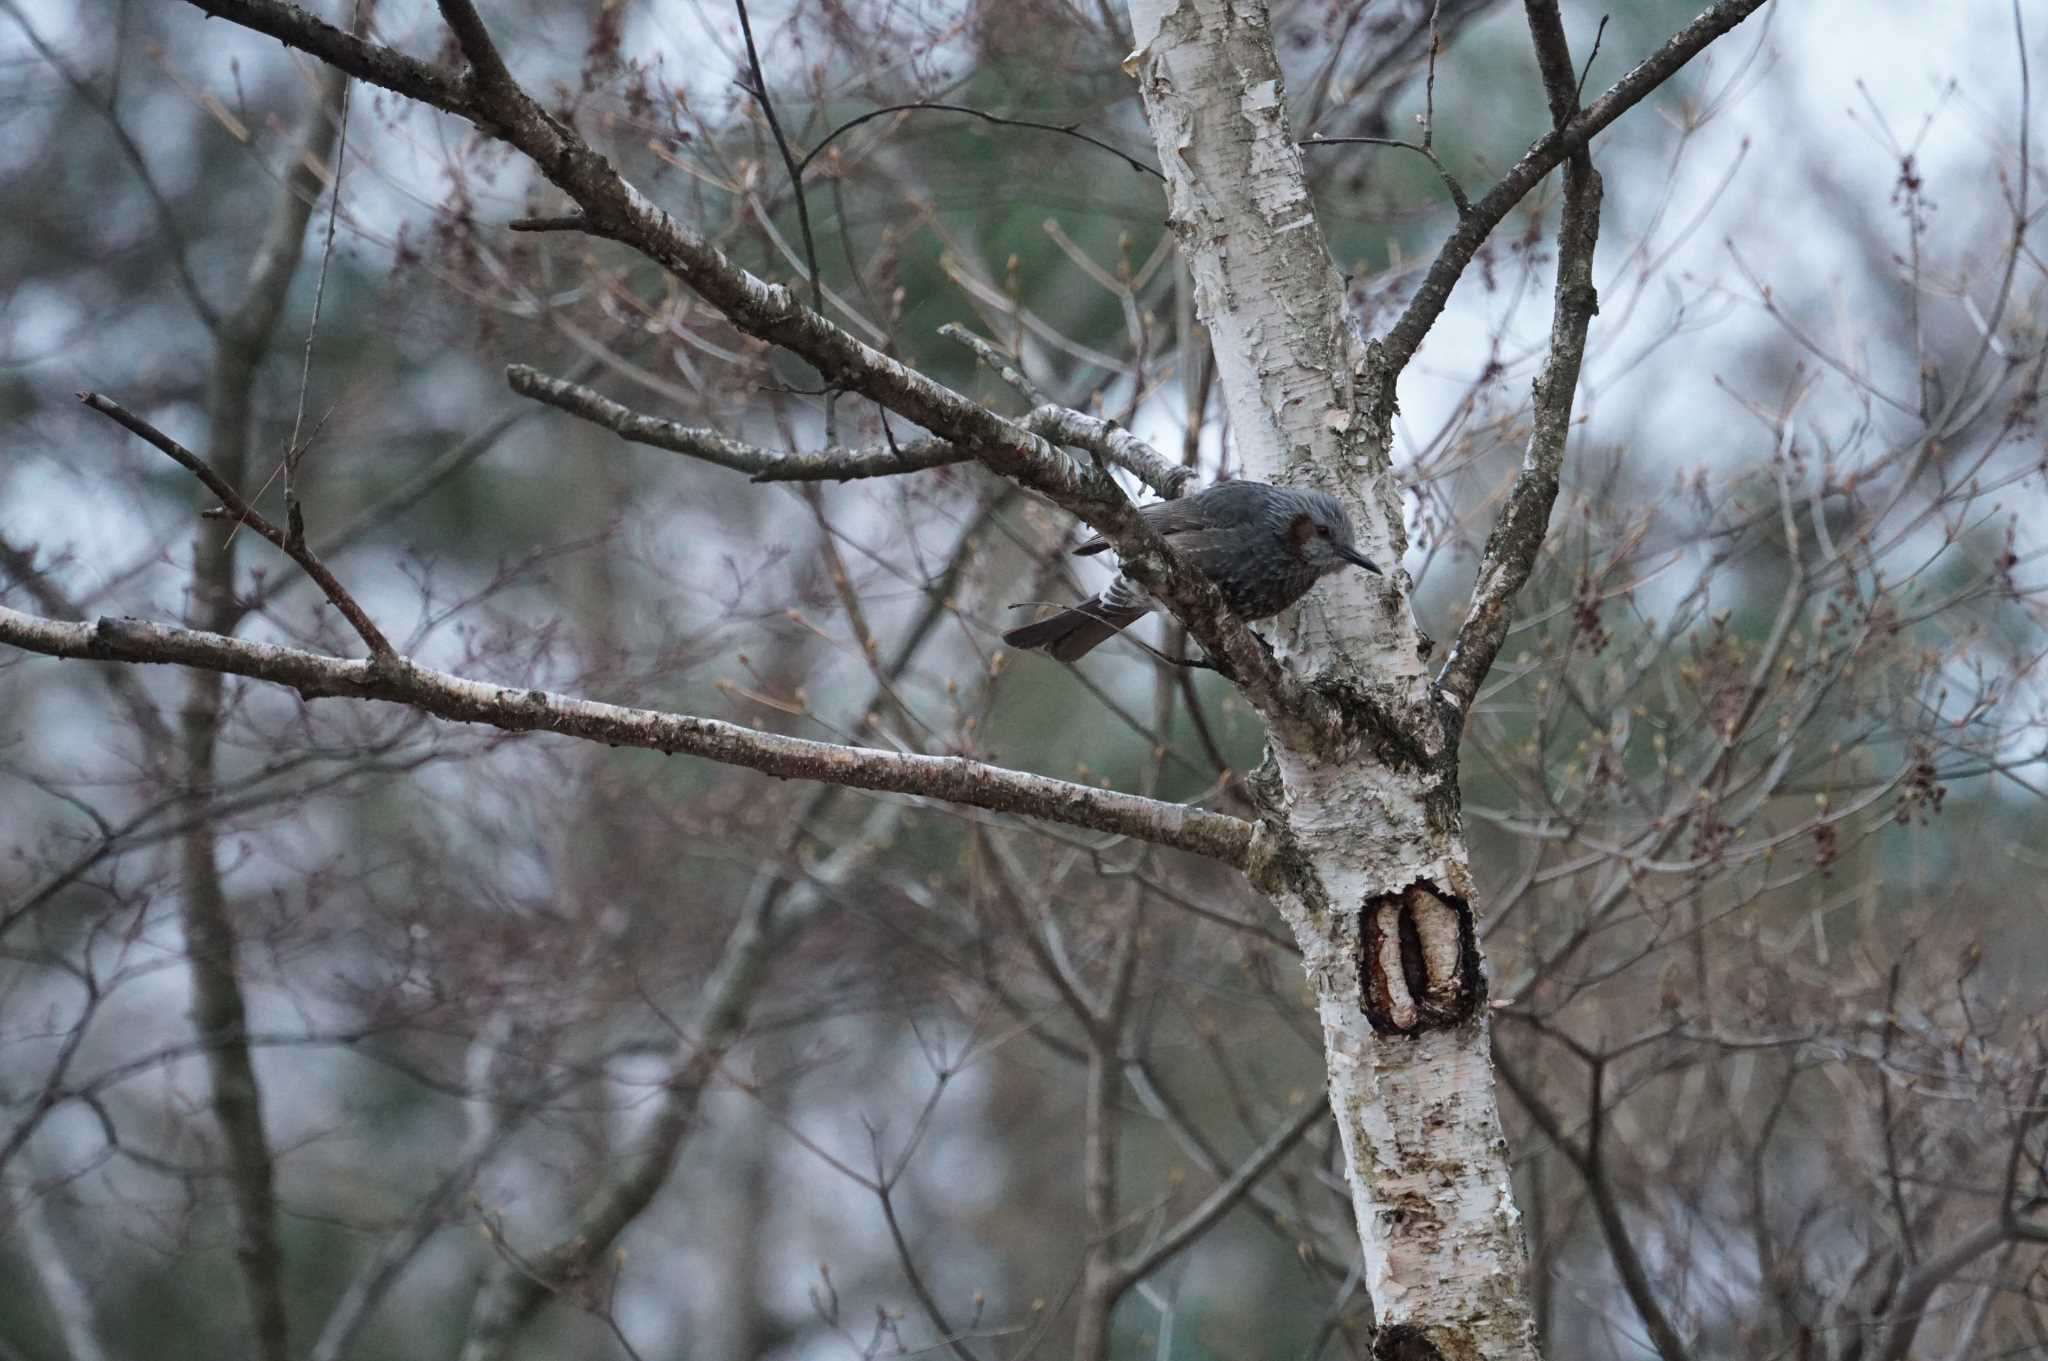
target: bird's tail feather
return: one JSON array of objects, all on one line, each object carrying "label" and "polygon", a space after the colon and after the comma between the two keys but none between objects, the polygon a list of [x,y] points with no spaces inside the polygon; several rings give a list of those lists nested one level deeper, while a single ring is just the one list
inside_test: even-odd
[{"label": "bird's tail feather", "polygon": [[1002,636],[1006,645],[1023,650],[1041,650],[1062,663],[1075,661],[1146,614],[1149,608],[1106,604],[1099,594],[1086,602],[1064,610],[1046,619],[1008,631]]}]

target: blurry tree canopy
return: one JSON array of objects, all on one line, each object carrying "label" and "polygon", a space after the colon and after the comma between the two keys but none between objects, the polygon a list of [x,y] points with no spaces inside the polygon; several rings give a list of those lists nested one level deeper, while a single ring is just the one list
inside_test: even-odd
[{"label": "blurry tree canopy", "polygon": [[[0,1277],[0,1358],[463,1356],[1112,1358],[1968,1358],[2048,1354],[2048,1107],[2042,399],[2048,383],[2039,19],[2013,0],[1883,14],[1850,0],[1594,6],[1548,0],[1001,0],[476,6],[472,0],[0,0],[0,826]],[[1248,628],[1133,508],[1226,477],[1331,491],[1388,577],[1333,575],[1281,619]],[[1068,549],[1093,532],[1166,608],[1073,668],[1002,648],[1002,631],[1107,579]]]}]

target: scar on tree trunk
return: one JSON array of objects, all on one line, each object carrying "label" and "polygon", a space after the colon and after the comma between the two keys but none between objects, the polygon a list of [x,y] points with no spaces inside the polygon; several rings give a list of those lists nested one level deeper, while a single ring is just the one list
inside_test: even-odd
[{"label": "scar on tree trunk", "polygon": [[1377,1033],[1407,1035],[1453,1026],[1469,1019],[1486,999],[1472,910],[1465,899],[1420,880],[1399,891],[1367,900],[1363,913],[1359,964],[1368,1019]]}]

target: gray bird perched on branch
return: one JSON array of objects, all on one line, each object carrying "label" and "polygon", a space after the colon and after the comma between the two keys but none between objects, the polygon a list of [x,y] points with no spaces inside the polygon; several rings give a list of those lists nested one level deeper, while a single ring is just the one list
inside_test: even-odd
[{"label": "gray bird perched on branch", "polygon": [[[1246,480],[1216,484],[1185,497],[1140,508],[1140,516],[1187,561],[1215,584],[1234,613],[1247,620],[1267,619],[1297,602],[1323,575],[1354,565],[1380,575],[1382,570],[1354,547],[1353,530],[1341,503],[1325,492],[1281,488]],[[1041,650],[1060,661],[1073,662],[1159,605],[1142,586],[1120,574],[1102,593],[1048,618],[1007,632],[1003,642],[1018,649]],[[1073,550],[1078,556],[1099,553],[1110,545],[1096,536]]]}]

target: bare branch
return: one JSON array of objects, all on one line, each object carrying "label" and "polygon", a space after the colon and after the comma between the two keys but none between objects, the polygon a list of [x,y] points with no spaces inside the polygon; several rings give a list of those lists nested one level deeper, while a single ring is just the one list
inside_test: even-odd
[{"label": "bare branch", "polygon": [[1194,467],[1174,464],[1153,447],[1117,423],[1054,403],[1037,385],[993,345],[953,322],[940,327],[938,333],[970,349],[984,365],[1035,405],[1022,425],[1054,443],[1088,450],[1098,458],[1130,471],[1168,500],[1180,496],[1196,476]]},{"label": "bare branch", "polygon": [[1127,469],[1169,500],[1182,494],[1197,475],[1193,468],[1172,464],[1146,442],[1113,421],[1049,403],[1034,409],[1023,422],[1025,427],[1054,443],[1085,449],[1107,463]]},{"label": "bare branch", "polygon": [[1242,868],[1252,863],[1256,840],[1254,824],[1225,815],[991,766],[969,759],[902,754],[787,737],[706,718],[622,706],[456,677],[390,657],[353,661],[136,619],[102,618],[92,623],[64,623],[0,607],[0,643],[61,658],[178,665],[287,685],[309,699],[326,696],[389,701],[455,721],[482,723],[508,731],[547,731],[619,746],[693,755],[774,775],[929,798],[1068,824],[1194,852]]},{"label": "bare branch", "polygon": [[362,608],[305,543],[302,534],[290,534],[273,525],[244,500],[230,482],[192,452],[161,431],[103,395],[87,392],[79,394],[80,402],[110,418],[148,442],[194,474],[203,484],[219,498],[229,520],[245,525],[287,554],[313,579],[377,657],[386,658],[396,655],[391,645]]},{"label": "bare branch", "polygon": [[734,0],[743,36],[753,83],[752,95],[759,103],[787,172],[798,214],[806,269],[815,310],[822,315],[825,310],[825,297],[818,267],[816,247],[801,171],[769,95],[752,28],[746,0]]},{"label": "bare branch", "polygon": [[736,265],[694,229],[670,216],[621,177],[606,158],[512,82],[472,7],[461,0],[444,0],[443,8],[476,69],[471,80],[456,81],[434,67],[351,37],[283,0],[192,0],[199,9],[274,36],[355,76],[469,119],[523,153],[583,210],[587,231],[633,248],[683,281],[745,333],[782,347],[813,365],[832,386],[859,393],[967,449],[993,470],[1045,496],[1101,533],[1118,552],[1123,571],[1167,605],[1208,653],[1226,662],[1245,696],[1271,727],[1296,734],[1302,746],[1347,739],[1347,721],[1339,708],[1288,673],[1227,605],[1212,583],[1182,563],[1109,477],[1054,455],[1039,437],[863,342],[802,303],[788,288],[768,283]]},{"label": "bare branch", "polygon": [[810,452],[779,452],[751,445],[706,428],[690,427],[633,411],[586,386],[546,375],[530,366],[515,364],[505,370],[509,386],[517,392],[612,431],[623,439],[696,458],[752,477],[756,481],[848,480],[902,474],[973,461],[974,457],[950,441],[929,437],[888,445],[848,448],[832,447]]},{"label": "bare branch", "polygon": [[[86,618],[87,611],[65,593],[52,578],[50,568],[37,567],[34,543],[20,549],[0,536],[0,570],[13,575],[45,614],[76,620]],[[158,707],[132,673],[123,668],[112,668],[102,677],[111,694],[122,704],[142,735],[147,750],[168,752],[174,738]]]},{"label": "bare branch", "polygon": [[[193,813],[179,837],[181,923],[192,979],[191,1024],[203,1049],[211,1087],[211,1113],[222,1135],[231,1194],[237,1265],[252,1323],[251,1355],[281,1361],[290,1355],[290,1311],[275,1203],[275,1169],[265,1127],[263,1094],[247,1040],[247,1004],[241,975],[240,940],[220,858],[219,746],[224,692],[219,675],[196,671],[186,677],[186,697],[178,715],[178,782],[194,799]],[[249,261],[239,296],[221,319],[207,385],[207,448],[229,493],[249,472],[258,377],[303,257],[307,226],[321,190],[320,169],[334,146],[348,75],[332,68],[324,73],[278,184],[267,226]],[[191,620],[200,628],[229,633],[245,611],[236,593],[236,536],[201,523],[192,535]],[[381,637],[373,628],[365,637],[374,652]]]},{"label": "bare branch", "polygon": [[1070,137],[1114,155],[1125,162],[1135,172],[1163,180],[1161,172],[1111,144],[1081,132],[1074,125],[1060,125],[996,115],[971,107],[953,104],[920,101],[883,107],[852,118],[836,127],[811,149],[798,165],[799,172],[805,169],[840,136],[866,123],[892,114],[930,111],[962,114],[995,125],[1051,132]]},{"label": "bare branch", "polygon": [[[687,1024],[679,1027],[651,1125],[622,1172],[585,1203],[560,1237],[541,1254],[521,1263],[502,1256],[478,1291],[460,1361],[494,1361],[505,1354],[520,1329],[553,1294],[586,1279],[621,1234],[646,1210],[670,1177],[697,1119],[704,1093],[730,1048],[744,1036],[755,996],[792,924],[777,912],[777,897],[754,894],[728,934],[716,967],[699,992]],[[820,873],[826,883],[841,877],[863,857],[859,846],[847,849]]]},{"label": "bare branch", "polygon": [[1118,1266],[1125,1283],[1141,1280],[1206,1232],[1221,1217],[1243,1200],[1252,1188],[1286,1153],[1329,1114],[1326,1101],[1309,1099],[1293,1121],[1279,1128],[1241,1163],[1230,1177],[1217,1186],[1203,1201],[1140,1253]]},{"label": "bare branch", "polygon": [[970,350],[984,366],[1036,407],[1051,402],[1051,397],[1013,362],[1012,357],[957,323],[947,323],[938,328],[938,334],[957,343]]},{"label": "bare branch", "polygon": [[[1588,1191],[1607,1246],[1627,1294],[1642,1319],[1661,1361],[1689,1361],[1691,1353],[1661,1306],[1602,1161],[1597,1157],[1597,1139],[1590,1149],[1582,1149],[1572,1142],[1554,1113],[1520,1071],[1518,1065],[1496,1054],[1496,1068],[1503,1082],[1525,1109],[1539,1129],[1578,1171]],[[1593,1094],[1597,1121],[1599,1094],[1597,1082]]]},{"label": "bare branch", "polygon": [[[1556,496],[1590,321],[1599,307],[1591,269],[1599,232],[1603,184],[1583,147],[1567,161],[1549,353],[1534,385],[1534,419],[1522,466],[1486,544],[1464,621],[1437,680],[1442,693],[1466,714],[1497,656],[1508,629],[1513,601],[1528,579],[1545,540]],[[1530,23],[1553,117],[1562,127],[1574,116],[1575,71],[1554,0],[1527,0]]]},{"label": "bare branch", "polygon": [[1382,341],[1383,401],[1392,401],[1392,382],[1405,368],[1445,306],[1456,283],[1494,228],[1545,176],[1633,106],[1653,92],[1707,46],[1762,7],[1766,0],[1719,0],[1678,32],[1659,50],[1630,70],[1584,111],[1531,146],[1509,171],[1465,214],[1428,269],[1414,297]]},{"label": "bare branch", "polygon": [[1339,136],[1314,135],[1296,143],[1300,148],[1307,149],[1325,146],[1366,145],[1410,150],[1425,157],[1436,171],[1462,220],[1473,212],[1473,206],[1462,184],[1430,146],[1395,138],[1363,135]]},{"label": "bare branch", "polygon": [[1893,1322],[1884,1347],[1874,1361],[1906,1361],[1935,1292],[1983,1255],[2013,1240],[2048,1237],[2048,1226],[2037,1226],[2023,1222],[2009,1223],[2002,1218],[1983,1225],[1954,1243],[1945,1251],[1926,1260],[1908,1275],[1894,1296],[1886,1313]]},{"label": "bare branch", "polygon": [[[902,474],[976,461],[952,442],[929,437],[890,445],[827,448],[805,452],[778,452],[745,443],[708,428],[690,427],[633,411],[586,386],[546,375],[529,366],[514,364],[506,369],[508,384],[516,392],[603,427],[629,441],[679,453],[748,475],[756,482],[847,480]],[[1033,410],[1019,425],[1054,443],[1087,449],[1134,473],[1166,497],[1178,495],[1194,477],[1194,470],[1171,465],[1145,442],[1113,422],[1050,403]]]},{"label": "bare branch", "polygon": [[157,226],[166,239],[171,263],[181,288],[203,325],[210,331],[218,331],[221,318],[200,287],[189,263],[189,248],[171,206],[141,150],[121,120],[113,98],[99,94],[35,30],[14,0],[0,0],[0,7],[13,19],[30,45],[87,106],[104,121],[123,159],[127,161],[155,209]]}]

